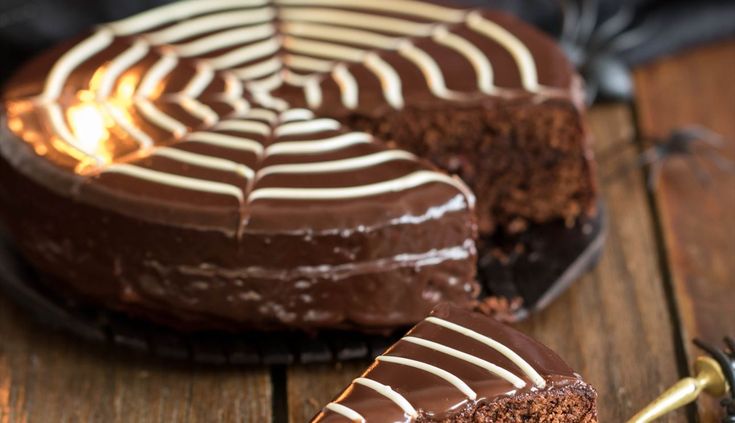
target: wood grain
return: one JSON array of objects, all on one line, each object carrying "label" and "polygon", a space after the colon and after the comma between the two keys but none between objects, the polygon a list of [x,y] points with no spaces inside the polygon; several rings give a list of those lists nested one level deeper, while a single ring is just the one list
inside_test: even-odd
[{"label": "wood grain", "polygon": [[[699,161],[711,175],[709,182],[701,183],[693,172],[688,159],[673,159],[665,165],[655,194],[656,204],[659,210],[675,298],[682,326],[680,335],[690,361],[700,353],[688,341],[697,336],[717,345],[724,335],[735,336],[735,173],[723,171],[703,160]],[[724,135],[728,140],[723,151],[730,160],[735,159],[735,41],[729,41],[679,55],[639,69],[635,74],[640,131],[649,142],[666,135],[673,128],[694,123],[706,126]],[[720,410],[715,401],[699,401],[701,420],[707,422],[717,420]]]},{"label": "wood grain", "polygon": [[62,334],[50,333],[33,322],[0,295],[0,423],[21,422],[199,422],[227,421],[266,422],[271,421],[271,393],[268,369],[206,368],[189,365],[180,365],[127,356],[70,339]]},{"label": "wood grain", "polygon": [[[576,370],[598,389],[600,422],[624,422],[678,377],[673,330],[665,300],[665,293],[658,262],[657,249],[651,213],[647,204],[643,178],[640,170],[618,171],[634,161],[637,153],[632,142],[635,135],[631,112],[625,105],[595,107],[588,118],[595,141],[595,150],[599,157],[599,172],[601,179],[601,192],[609,211],[609,227],[606,245],[601,261],[593,272],[585,276],[548,309],[519,327],[554,349]],[[687,420],[682,412],[660,420],[664,422],[680,422]]]},{"label": "wood grain", "polygon": [[343,390],[351,381],[365,370],[369,363],[364,361],[355,361],[357,362],[340,363],[324,365],[292,366],[287,372],[288,414],[289,423],[300,423],[307,422],[328,402]]}]

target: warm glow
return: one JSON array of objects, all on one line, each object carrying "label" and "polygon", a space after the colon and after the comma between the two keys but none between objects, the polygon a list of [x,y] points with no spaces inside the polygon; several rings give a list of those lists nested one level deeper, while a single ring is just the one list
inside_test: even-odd
[{"label": "warm glow", "polygon": [[109,154],[104,147],[104,143],[109,137],[109,133],[106,127],[104,114],[97,105],[93,103],[81,103],[71,107],[67,111],[67,116],[72,132],[75,137],[75,147],[89,155],[97,157],[107,162],[110,159]]},{"label": "warm glow", "polygon": [[117,100],[124,102],[132,103],[134,98],[135,93],[139,80],[139,75],[135,73],[127,73],[121,77],[118,83],[117,87],[115,91],[114,96]]}]

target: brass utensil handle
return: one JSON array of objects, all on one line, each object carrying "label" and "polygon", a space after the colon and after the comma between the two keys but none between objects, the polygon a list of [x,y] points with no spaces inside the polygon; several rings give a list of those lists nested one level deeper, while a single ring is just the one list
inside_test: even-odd
[{"label": "brass utensil handle", "polygon": [[653,420],[696,400],[703,390],[713,395],[720,396],[727,392],[728,388],[724,375],[717,361],[708,357],[699,357],[695,364],[696,376],[683,379],[671,387],[626,423],[643,423],[652,422]]}]

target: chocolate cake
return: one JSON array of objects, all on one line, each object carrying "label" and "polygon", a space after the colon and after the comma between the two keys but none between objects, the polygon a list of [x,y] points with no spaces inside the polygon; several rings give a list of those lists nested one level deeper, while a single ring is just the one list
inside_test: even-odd
[{"label": "chocolate cake", "polygon": [[594,212],[594,188],[581,108],[578,78],[553,42],[535,30],[503,14],[411,0],[381,1],[335,0],[212,0],[182,1],[102,26],[44,53],[20,69],[5,87],[0,196],[5,220],[24,255],[42,272],[49,288],[92,303],[185,328],[272,329],[276,328],[384,330],[417,322],[436,304],[445,300],[466,308],[476,303],[480,289],[475,277],[478,225],[487,251],[495,234],[522,232],[529,222],[571,220]]},{"label": "chocolate cake", "polygon": [[566,365],[554,352],[532,339],[486,316],[444,304],[438,307],[381,356],[313,419],[311,423],[324,422],[493,422],[497,423],[514,422],[597,423],[596,392]]}]

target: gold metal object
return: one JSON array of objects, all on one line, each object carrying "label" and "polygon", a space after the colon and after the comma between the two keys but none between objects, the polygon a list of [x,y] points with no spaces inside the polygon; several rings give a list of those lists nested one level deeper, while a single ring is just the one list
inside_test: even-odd
[{"label": "gold metal object", "polygon": [[724,395],[729,389],[726,379],[718,362],[709,357],[699,357],[696,361],[694,367],[696,375],[680,380],[632,418],[626,423],[643,423],[650,422],[670,412],[696,400],[703,391],[717,397]]}]

